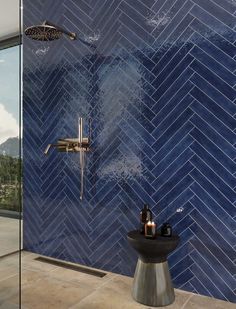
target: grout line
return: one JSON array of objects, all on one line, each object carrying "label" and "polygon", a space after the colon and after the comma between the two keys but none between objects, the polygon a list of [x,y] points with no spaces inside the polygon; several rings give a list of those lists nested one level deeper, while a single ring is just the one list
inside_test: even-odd
[{"label": "grout line", "polygon": [[[6,277],[0,279],[0,282],[2,282],[9,279],[13,277],[17,277],[16,276],[18,277],[19,275],[18,270],[16,273]],[[7,267],[6,266],[6,268],[7,268]]]},{"label": "grout line", "polygon": [[[234,235],[233,233],[225,223],[224,221],[223,221],[214,213],[212,211],[207,205],[204,201],[203,199],[198,196],[197,197],[205,206],[208,210],[209,212],[213,213],[213,217],[212,215],[213,219],[215,217],[218,221],[222,222],[220,223],[225,226],[225,228],[229,229],[228,230],[228,233],[232,233],[233,237]],[[193,196],[189,201],[193,206],[194,207],[195,207],[194,204],[194,202],[191,202],[191,199],[193,199]],[[195,195],[194,190],[190,188],[191,192],[192,190],[193,195]],[[231,244],[229,245],[233,247],[235,247],[231,245]],[[203,189],[202,186],[201,188]],[[213,226],[212,223],[211,225]],[[209,224],[209,221],[208,222]]]},{"label": "grout line", "polygon": [[[208,52],[203,49],[197,44],[194,43],[194,41],[191,41],[191,38],[194,34],[188,39],[190,39],[190,43],[191,42],[204,53],[212,59],[217,62],[219,66],[222,66],[233,75],[235,75],[235,73],[234,73],[235,71],[230,71],[224,64],[223,62],[223,64],[217,60]],[[233,88],[236,85],[235,83],[232,87],[231,85],[229,86]],[[214,44],[213,44],[208,40],[211,44],[215,46]],[[217,72],[216,74],[219,76]],[[217,46],[216,48],[218,48]]]},{"label": "grout line", "polygon": [[[224,268],[224,272],[229,273],[227,274],[233,278],[232,274],[230,272],[224,265],[212,252],[198,236],[190,227],[190,229],[194,235],[197,240],[201,243],[204,248],[205,246],[205,251],[211,255],[214,256],[215,260]],[[197,251],[196,244],[195,246],[192,242],[191,244],[202,258],[208,266],[209,269],[212,269],[212,272],[215,272],[216,274],[222,281],[225,285],[229,287],[229,289],[231,288],[229,284],[226,282],[224,278],[226,276],[223,274],[221,275],[213,269],[213,267],[203,255],[198,251]],[[207,274],[203,268],[199,265],[197,265],[201,270],[208,278],[212,283],[220,292],[223,296],[224,296],[221,290],[213,281]],[[226,257],[227,258],[233,263],[230,259],[224,252],[221,248],[219,248]],[[215,244],[217,246],[216,242],[209,236],[211,242]],[[195,263],[196,265],[196,258],[192,257],[191,256],[192,259]],[[200,230],[202,230],[204,234],[204,232],[201,226],[200,225]],[[191,250],[190,255],[192,252]]]},{"label": "grout line", "polygon": [[[195,178],[194,180],[192,176],[191,176],[191,172],[196,168],[193,167],[184,177],[178,181],[179,182],[175,184],[173,188],[169,191],[157,201],[158,203],[164,199],[162,198],[166,198],[164,197],[169,194],[175,187],[181,183],[181,180],[182,182],[184,178],[185,179],[188,175],[189,177],[190,175],[193,180],[194,181],[187,187],[189,188],[195,180]],[[158,191],[160,190],[156,191],[156,194]]]},{"label": "grout line", "polygon": [[[188,161],[192,161],[191,160],[193,157],[194,156],[198,157],[206,166],[207,164],[207,168],[209,168],[210,172],[211,172],[217,176],[219,179],[220,177],[220,181],[222,181],[229,190],[233,191],[234,188],[233,188],[227,183],[225,181],[219,174],[220,173],[218,173],[214,170],[213,169],[210,165],[205,162],[203,158],[201,158],[197,153],[193,153],[195,154],[190,158],[189,157]],[[190,162],[199,172],[201,172],[201,171],[198,167],[196,163]],[[205,174],[205,179],[206,177],[208,181],[210,177],[208,176],[209,174],[206,176]],[[218,189],[223,195],[224,193]],[[231,192],[232,194],[236,192]],[[235,202],[230,202],[232,203],[236,202],[234,201]]]},{"label": "grout line", "polygon": [[90,297],[95,293],[102,287],[113,279],[117,277],[118,276],[119,276],[118,274],[112,277],[108,280],[100,285],[96,288],[89,294],[81,299],[80,301],[75,304],[74,304],[67,309],[76,309],[78,305],[86,299]]},{"label": "grout line", "polygon": [[[220,105],[219,104],[218,102],[207,94],[206,91],[200,88],[199,87],[194,81],[190,80],[193,85],[197,88],[202,92],[203,92],[205,96],[206,96],[212,101],[220,108],[226,113],[227,113],[227,116],[233,118],[234,121],[234,115],[229,113],[225,108]],[[225,99],[229,100],[232,105],[234,105],[233,101],[230,101],[224,94],[219,91],[219,89],[216,89],[213,84],[209,83],[203,76],[196,72],[192,75],[197,75],[197,77],[204,80],[204,81],[207,85],[207,87],[211,87],[218,91],[221,95],[225,97]],[[190,79],[193,77],[191,75]],[[232,130],[234,133],[235,128],[234,130]]]},{"label": "grout line", "polygon": [[[164,17],[167,16],[167,18],[171,16],[172,15],[172,16],[164,26],[164,27],[158,35],[157,37],[159,37],[167,28],[173,21],[173,20],[181,11],[188,2],[188,0],[185,1],[181,7],[180,6],[174,15],[171,14],[172,12],[173,14],[173,9],[178,1],[179,0],[175,0],[169,9],[165,10],[163,10],[163,6],[168,2],[166,0],[165,2],[162,6],[158,11],[158,12],[154,14],[154,19],[158,17],[161,12],[161,14],[163,13]],[[151,32],[152,33],[157,30],[160,25],[161,21],[159,21],[159,22],[154,28]]]},{"label": "grout line", "polygon": [[193,294],[191,294],[187,299],[181,308],[181,309],[188,308],[186,307],[185,307],[188,303],[190,299],[195,295]]},{"label": "grout line", "polygon": [[[214,15],[213,16],[212,12],[208,11],[203,7],[196,3],[194,4],[199,7],[201,10],[205,11],[205,14],[207,14],[211,16],[212,18],[217,20],[217,22],[222,24],[226,27],[228,31],[232,31],[233,33],[234,29],[235,28],[232,28],[229,26],[223,21],[218,18]],[[194,16],[196,18],[201,22],[201,20],[199,18]],[[227,41],[233,45],[233,43],[232,43],[226,39]],[[231,15],[230,13],[225,10],[227,13]],[[214,4],[218,6],[215,2]],[[232,15],[232,17],[236,17],[234,16]],[[222,9],[224,10],[223,7]]]},{"label": "grout line", "polygon": [[[168,41],[171,37],[173,35],[176,33],[176,30],[181,24],[189,13],[193,18],[193,19],[196,17],[191,14],[190,14],[193,7],[194,7],[195,3],[192,6],[175,27],[167,36],[165,40],[163,41],[161,46],[157,49],[155,54],[154,55],[151,59],[159,52]],[[164,34],[165,35],[164,33],[167,28],[171,23],[174,20],[172,19],[168,25],[163,29],[155,39],[154,44],[158,41],[160,36]],[[172,45],[173,47],[176,42],[181,36],[182,32],[175,40]],[[188,24],[185,29],[192,23],[192,19]],[[183,8],[184,4],[181,8]],[[177,15],[179,13],[178,11]]]}]

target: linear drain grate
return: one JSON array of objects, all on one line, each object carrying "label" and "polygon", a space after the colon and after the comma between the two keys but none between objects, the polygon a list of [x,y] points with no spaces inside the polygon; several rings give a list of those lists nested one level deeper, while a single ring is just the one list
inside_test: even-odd
[{"label": "linear drain grate", "polygon": [[68,269],[91,275],[94,276],[102,278],[103,277],[107,274],[106,273],[101,271],[96,270],[87,268],[82,266],[77,265],[69,264],[65,262],[52,259],[43,257],[38,257],[34,260],[41,262],[50,264]]}]

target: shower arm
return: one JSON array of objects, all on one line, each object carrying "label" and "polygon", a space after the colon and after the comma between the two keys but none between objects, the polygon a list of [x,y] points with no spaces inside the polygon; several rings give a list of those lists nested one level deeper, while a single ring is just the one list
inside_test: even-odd
[{"label": "shower arm", "polygon": [[51,26],[59,30],[63,33],[67,35],[68,35],[71,40],[75,40],[76,38],[76,33],[72,32],[70,32],[52,23],[47,21],[46,19],[43,23],[43,25],[48,26],[46,25]]}]

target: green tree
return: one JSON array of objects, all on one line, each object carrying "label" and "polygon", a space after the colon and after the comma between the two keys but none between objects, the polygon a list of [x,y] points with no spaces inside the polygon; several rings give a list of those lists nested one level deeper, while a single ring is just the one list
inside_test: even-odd
[{"label": "green tree", "polygon": [[15,158],[8,156],[0,155],[0,208],[10,210],[19,211],[19,201],[20,179],[21,177],[20,172],[20,160],[22,159]]}]

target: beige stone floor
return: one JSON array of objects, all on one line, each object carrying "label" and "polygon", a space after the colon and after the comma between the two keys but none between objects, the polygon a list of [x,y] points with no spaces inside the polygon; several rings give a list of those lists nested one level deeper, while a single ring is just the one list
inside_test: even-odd
[{"label": "beige stone floor", "polygon": [[10,253],[19,250],[19,219],[15,219],[3,217],[0,217],[0,256],[2,256]]},{"label": "beige stone floor", "polygon": [[[25,309],[124,309],[150,309],[150,307],[136,303],[132,298],[130,293],[132,282],[132,278],[111,273],[107,273],[106,277],[100,278],[75,271],[66,269],[49,264],[43,263],[39,261],[35,261],[36,255],[31,253],[23,252],[22,255],[22,308]],[[18,298],[19,294],[18,285],[18,255],[15,254],[9,257],[0,259],[0,308],[7,309],[13,309],[18,308]],[[177,290],[175,291],[176,299],[173,305],[165,307],[168,309],[235,309],[236,305],[234,304]]]}]

